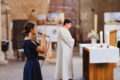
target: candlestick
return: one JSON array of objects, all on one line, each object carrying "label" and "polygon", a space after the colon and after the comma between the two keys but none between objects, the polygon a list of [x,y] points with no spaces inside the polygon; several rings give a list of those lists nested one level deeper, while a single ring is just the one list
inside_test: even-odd
[{"label": "candlestick", "polygon": [[109,31],[107,31],[107,46],[109,46]]},{"label": "candlestick", "polygon": [[94,30],[97,34],[97,25],[98,15],[96,13],[94,16]]},{"label": "candlestick", "polygon": [[100,31],[100,43],[102,46],[103,42],[103,33],[104,32]]}]

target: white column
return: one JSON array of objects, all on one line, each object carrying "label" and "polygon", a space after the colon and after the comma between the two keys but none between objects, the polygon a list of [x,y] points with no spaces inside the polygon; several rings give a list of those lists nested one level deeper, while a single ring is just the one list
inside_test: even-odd
[{"label": "white column", "polygon": [[94,30],[97,34],[97,30],[98,20],[98,15],[96,13],[94,16]]},{"label": "white column", "polygon": [[8,59],[14,59],[13,49],[12,46],[11,38],[12,34],[11,36],[12,29],[12,25],[13,26],[10,19],[10,14],[8,12],[7,16],[8,14],[7,18],[8,16],[7,20],[8,18],[8,26],[7,24],[8,28],[8,35],[7,33],[9,42],[9,47],[6,53],[7,60]]},{"label": "white column", "polygon": [[107,34],[107,40],[106,43],[108,47],[110,44],[110,37],[109,33],[110,33],[108,30],[106,36]]},{"label": "white column", "polygon": [[104,32],[100,31],[100,44],[103,45],[103,33]]},{"label": "white column", "polygon": [[1,49],[1,34],[2,36],[1,31],[1,0],[0,1],[0,65],[3,65],[8,63],[9,62],[5,60],[5,56]]}]

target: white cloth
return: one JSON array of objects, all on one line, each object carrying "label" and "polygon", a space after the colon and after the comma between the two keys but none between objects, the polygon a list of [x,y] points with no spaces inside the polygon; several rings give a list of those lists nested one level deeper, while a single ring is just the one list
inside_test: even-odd
[{"label": "white cloth", "polygon": [[87,43],[85,44],[79,44],[79,48],[80,56],[84,55],[83,54],[83,47],[91,47],[92,44]]},{"label": "white cloth", "polygon": [[106,47],[105,44],[103,48],[98,47],[100,46],[94,47],[85,47],[89,49],[89,57],[90,63],[119,63],[119,49],[115,47],[111,46],[108,48],[107,49],[107,45]]},{"label": "white cloth", "polygon": [[58,34],[58,38],[57,49],[57,54],[56,67],[55,78],[65,80],[72,79],[73,75],[73,70],[72,67],[73,69],[72,65],[73,67],[72,62],[72,51],[74,44],[74,40],[71,35],[68,29],[67,29],[63,27],[61,27]]},{"label": "white cloth", "polygon": [[[83,44],[79,44],[79,48],[80,56],[84,55],[83,54],[83,47],[92,47],[92,44],[88,43],[81,43]],[[95,47],[102,45],[98,43],[94,45],[97,46]],[[104,43],[103,46],[105,45]]]},{"label": "white cloth", "polygon": [[119,63],[119,49],[115,47],[110,46],[110,48],[100,48],[92,47],[88,47],[88,48],[90,51],[90,63]]}]

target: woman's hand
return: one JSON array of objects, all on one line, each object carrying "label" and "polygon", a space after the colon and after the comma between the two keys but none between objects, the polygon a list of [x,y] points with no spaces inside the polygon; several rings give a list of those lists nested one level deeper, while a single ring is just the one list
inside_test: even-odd
[{"label": "woman's hand", "polygon": [[42,33],[42,38],[46,38],[46,34]]},{"label": "woman's hand", "polygon": [[45,47],[42,47],[38,46],[37,48],[37,52],[45,53],[46,51]]},{"label": "woman's hand", "polygon": [[43,53],[47,52],[46,51],[45,47],[41,47],[41,52]]}]

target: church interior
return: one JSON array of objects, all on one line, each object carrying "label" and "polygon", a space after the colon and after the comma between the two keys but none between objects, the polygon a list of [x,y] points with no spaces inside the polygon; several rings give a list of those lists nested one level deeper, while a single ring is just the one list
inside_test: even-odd
[{"label": "church interior", "polygon": [[[55,77],[56,60],[58,43],[57,42],[58,34],[60,27],[62,27],[63,23],[65,19],[70,19],[72,23],[72,27],[69,30],[70,33],[72,37],[75,41],[73,49],[72,60],[73,58],[73,79],[71,80],[120,80],[120,40],[120,0],[66,0],[0,0],[0,80],[23,80],[23,72],[25,63],[27,59],[24,53],[25,53],[24,49],[23,48],[23,42],[25,38],[24,34],[24,27],[26,23],[31,22],[35,24],[37,32],[35,36],[34,35],[34,40],[38,42],[41,46],[45,46],[46,48],[46,54],[38,54],[41,56],[45,58],[45,59],[39,61],[43,78],[43,80],[57,80]],[[43,34],[45,33],[46,37],[45,39]]]}]

